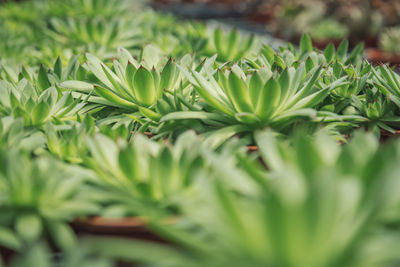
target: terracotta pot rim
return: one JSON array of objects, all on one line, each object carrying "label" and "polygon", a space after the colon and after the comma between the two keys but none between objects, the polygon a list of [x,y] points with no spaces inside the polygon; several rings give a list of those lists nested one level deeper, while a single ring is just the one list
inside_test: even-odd
[{"label": "terracotta pot rim", "polygon": [[79,225],[86,225],[96,227],[114,227],[129,228],[133,228],[144,227],[145,225],[144,221],[138,217],[131,217],[113,218],[109,218],[98,216],[93,216],[95,217],[75,219],[73,223]]},{"label": "terracotta pot rim", "polygon": [[400,54],[393,54],[383,51],[378,48],[369,48],[365,50],[366,56],[369,61],[373,63],[380,64],[388,63],[391,65],[400,65]]},{"label": "terracotta pot rim", "polygon": [[393,133],[388,131],[382,130],[380,131],[382,136],[389,137],[400,136],[400,130],[397,130]]},{"label": "terracotta pot rim", "polygon": [[[143,217],[135,216],[121,217],[115,218],[109,217],[95,216],[85,218],[78,218],[73,221],[73,224],[79,226],[90,226],[102,228],[112,228],[116,227],[121,228],[146,228],[146,219]],[[179,219],[175,216],[171,216],[163,219],[162,223],[168,224],[173,223]]]}]

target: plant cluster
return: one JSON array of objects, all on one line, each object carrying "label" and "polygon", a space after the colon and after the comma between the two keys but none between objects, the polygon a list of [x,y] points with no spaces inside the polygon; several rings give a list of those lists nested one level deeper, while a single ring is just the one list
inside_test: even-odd
[{"label": "plant cluster", "polygon": [[379,38],[379,44],[382,51],[392,54],[396,55],[400,54],[400,50],[398,46],[398,45],[400,38],[400,28],[398,27],[393,27],[385,29],[380,35]]},{"label": "plant cluster", "polygon": [[[84,0],[58,1],[35,0],[22,3],[10,3],[0,6],[0,35],[6,35],[12,27],[32,26],[23,40],[11,34],[6,41],[9,46],[0,47],[0,263],[4,248],[15,254],[9,266],[111,266],[119,260],[154,266],[396,266],[400,263],[398,252],[400,216],[399,179],[400,142],[393,139],[389,145],[380,145],[380,133],[388,135],[400,130],[400,76],[387,66],[375,67],[363,59],[363,46],[359,45],[349,52],[349,41],[343,41],[336,49],[332,43],[322,51],[314,48],[308,35],[303,36],[298,47],[290,44],[275,50],[258,37],[231,30],[215,28],[196,22],[182,22],[174,17],[131,5],[129,1]],[[94,216],[115,219],[138,217],[155,234],[169,241],[174,246],[109,238],[79,238],[74,231],[74,221],[88,219]],[[36,31],[42,34],[42,41],[31,39]],[[257,146],[257,152],[249,153],[249,145]],[[32,10],[40,10],[40,17]]]},{"label": "plant cluster", "polygon": [[376,37],[381,30],[387,25],[391,25],[392,18],[387,13],[387,8],[394,6],[389,3],[380,3],[381,1],[356,0],[348,1],[309,1],[287,0],[285,1],[275,1],[273,7],[275,11],[276,21],[271,22],[271,29],[286,38],[295,38],[303,34],[308,34],[317,41],[329,41],[350,38],[357,41],[364,40],[372,37]]}]

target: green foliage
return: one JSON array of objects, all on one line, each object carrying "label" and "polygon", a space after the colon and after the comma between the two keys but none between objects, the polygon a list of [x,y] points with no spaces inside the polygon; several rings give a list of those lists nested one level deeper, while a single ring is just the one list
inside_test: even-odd
[{"label": "green foliage", "polygon": [[[327,136],[319,135],[314,140],[299,133],[295,138],[292,145],[277,140],[270,131],[257,133],[256,138],[262,158],[268,168],[258,167],[259,163],[243,158],[243,162],[253,178],[258,184],[259,193],[249,196],[238,195],[224,187],[218,179],[204,180],[199,190],[204,192],[199,198],[187,205],[186,213],[190,219],[191,227],[180,228],[156,224],[152,226],[160,233],[184,249],[177,249],[144,243],[119,240],[91,240],[94,248],[109,255],[160,266],[243,266],[249,264],[253,266],[393,266],[398,260],[398,233],[390,237],[391,230],[387,229],[377,230],[392,196],[388,193],[400,170],[396,164],[397,158],[387,159],[399,155],[391,148],[380,149],[377,140],[371,135],[358,133],[347,146],[343,147]],[[155,253],[145,257],[139,248],[147,247]],[[221,176],[227,170],[221,169]]]},{"label": "green foliage", "polygon": [[119,216],[126,214],[147,215],[155,211],[165,213],[174,214],[177,206],[186,198],[191,196],[191,189],[194,183],[194,174],[201,169],[205,168],[205,160],[202,156],[202,150],[200,140],[196,138],[191,131],[180,136],[173,147],[155,143],[142,136],[137,136],[130,144],[118,144],[103,135],[97,135],[92,138],[87,139],[88,146],[91,156],[87,158],[85,164],[98,174],[98,184],[104,189],[104,195],[109,197],[102,200],[110,205],[104,213],[118,209],[122,212]]},{"label": "green foliage", "polygon": [[33,159],[23,153],[13,150],[6,152],[2,150],[0,154],[1,158],[0,185],[1,196],[0,201],[0,208],[2,215],[0,222],[1,235],[0,244],[14,250],[22,250],[25,246],[35,242],[49,232],[53,240],[59,248],[67,250],[72,248],[75,244],[75,237],[67,222],[79,216],[87,216],[97,211],[97,204],[91,200],[90,191],[85,185],[87,179],[84,171],[70,166],[66,166],[54,160],[46,158]]},{"label": "green foliage", "polygon": [[49,36],[49,37],[62,46],[75,48],[74,53],[86,51],[104,57],[106,57],[111,54],[120,46],[131,49],[141,43],[139,30],[137,26],[131,23],[115,19],[114,20],[98,18],[88,19],[75,19],[70,17],[65,20],[56,18],[50,19],[50,29],[46,32]]},{"label": "green foliage", "polygon": [[134,59],[130,53],[124,49],[120,48],[118,55],[118,60],[114,60],[112,70],[96,57],[90,54],[86,54],[88,68],[96,78],[95,84],[90,84],[79,81],[66,81],[59,86],[80,92],[80,95],[85,97],[91,95],[88,99],[88,101],[119,107],[126,110],[136,111],[139,107],[150,107],[160,98],[164,90],[169,91],[175,90],[180,81],[180,74],[175,64],[171,59],[165,62],[160,51],[155,46],[146,46],[143,50],[139,59]]},{"label": "green foliage", "polygon": [[380,34],[379,39],[379,45],[382,50],[389,53],[394,54],[400,54],[399,42],[400,40],[400,28],[398,27],[391,27],[393,28],[388,28],[386,29]]},{"label": "green foliage", "polygon": [[349,29],[344,25],[335,20],[331,19],[325,19],[315,24],[310,28],[308,33],[311,37],[312,39],[322,41],[328,40],[343,39],[347,38],[347,37],[349,33]]},{"label": "green foliage", "polygon": [[[301,37],[298,48],[291,44],[275,49],[261,42],[263,37],[192,21],[185,21],[147,9],[140,1],[100,0],[33,0],[20,3],[0,4],[0,154],[0,245],[17,253],[9,266],[113,266],[114,259],[154,266],[395,266],[400,262],[398,254],[400,216],[399,171],[400,148],[398,140],[386,146],[380,144],[376,136],[394,134],[400,130],[400,76],[386,65],[375,67],[363,59],[363,44],[351,48],[346,39],[336,48],[331,43],[321,52],[313,46],[313,39],[344,38],[348,31],[315,5],[315,10],[301,7],[284,8],[287,18],[294,18],[288,31],[311,33]],[[121,218],[138,216],[152,232],[171,242],[172,246],[106,238],[78,240],[71,227],[75,219],[85,219],[91,216]]]},{"label": "green foliage", "polygon": [[51,85],[47,82],[47,76],[40,80],[40,73],[39,78],[34,85],[24,78],[15,84],[5,81],[0,81],[0,89],[2,93],[0,100],[1,105],[0,109],[2,116],[23,117],[26,126],[41,126],[47,121],[52,121],[59,124],[72,119],[84,108],[85,104],[78,99],[77,100],[73,98],[70,92],[63,93],[53,86],[46,88]]},{"label": "green foliage", "polygon": [[[317,109],[327,96],[335,89],[346,84],[347,75],[326,83],[323,77],[326,73],[326,69],[322,66],[303,62],[298,64],[288,63],[287,67],[281,65],[282,69],[273,71],[278,62],[285,64],[281,57],[271,54],[265,46],[262,55],[254,62],[250,62],[250,67],[257,67],[248,69],[237,64],[227,67],[223,65],[215,70],[211,64],[204,64],[201,71],[191,69],[187,70],[182,68],[183,73],[207,105],[202,112],[196,111],[174,112],[163,117],[161,121],[169,121],[185,119],[199,119],[207,123],[211,121],[217,122],[214,126],[220,127],[231,125],[243,125],[248,128],[240,130],[249,131],[267,126],[279,131],[293,125],[304,117],[315,121],[324,120],[326,115],[319,113]],[[307,48],[303,41],[302,53],[307,53],[313,47]]]},{"label": "green foliage", "polygon": [[259,42],[255,36],[246,36],[242,35],[235,29],[233,29],[228,32],[225,32],[219,28],[214,30],[210,31],[209,43],[208,48],[206,48],[207,54],[210,55],[218,54],[218,60],[222,62],[231,61],[235,61],[245,57],[251,56],[251,54],[257,53]]}]

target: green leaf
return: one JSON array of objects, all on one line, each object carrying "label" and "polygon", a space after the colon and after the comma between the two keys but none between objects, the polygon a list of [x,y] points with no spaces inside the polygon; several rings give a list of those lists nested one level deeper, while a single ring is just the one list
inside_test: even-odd
[{"label": "green leaf", "polygon": [[42,91],[50,87],[51,85],[48,79],[46,70],[45,69],[43,66],[44,65],[41,65],[39,70],[38,77],[38,85],[41,90]]},{"label": "green leaf", "polygon": [[50,111],[50,107],[45,101],[41,101],[43,102],[40,102],[33,108],[31,116],[32,116],[32,124],[34,125],[38,125],[42,124],[49,115]]},{"label": "green leaf", "polygon": [[335,48],[333,44],[331,43],[325,48],[324,53],[324,55],[326,59],[327,63],[329,63],[334,59],[335,55]]},{"label": "green leaf", "polygon": [[133,96],[136,97],[133,80],[137,69],[133,64],[129,63],[128,62],[125,73],[126,77],[126,80],[128,84],[130,89]]},{"label": "green leaf", "polygon": [[390,93],[389,98],[399,109],[400,107],[400,97],[395,96],[391,94]]},{"label": "green leaf", "polygon": [[124,175],[128,178],[131,179],[135,179],[137,180],[141,178],[140,175],[140,170],[141,170],[139,162],[135,151],[131,146],[127,146],[126,148],[121,149],[118,155],[118,159],[119,167]]},{"label": "green leaf", "polygon": [[270,47],[266,45],[264,45],[261,52],[262,52],[262,53],[270,64],[271,65],[273,64],[275,56],[275,51]]},{"label": "green leaf", "polygon": [[339,59],[344,60],[347,54],[348,49],[349,45],[349,44],[348,40],[343,40],[340,44],[337,50],[337,54],[338,58],[341,58]]},{"label": "green leaf", "polygon": [[242,124],[238,125],[231,125],[209,133],[204,134],[205,138],[204,143],[208,146],[212,147],[213,149],[217,148],[225,142],[230,138],[240,133],[250,131],[250,129],[245,125]]},{"label": "green leaf", "polygon": [[253,108],[252,107],[247,89],[246,83],[243,80],[233,73],[230,73],[228,78],[229,82],[228,92],[233,104],[238,112],[253,112]]},{"label": "green leaf", "polygon": [[49,255],[51,254],[44,245],[40,244],[25,248],[23,252],[17,256],[19,257],[15,257],[10,265],[10,267],[32,266],[39,267],[51,267],[52,265],[51,263],[50,265]]},{"label": "green leaf", "polygon": [[153,77],[151,73],[146,69],[142,67],[137,70],[137,71],[134,77],[134,88],[136,97],[139,102],[145,106],[149,106],[153,104],[156,100],[156,93],[153,81]]},{"label": "green leaf", "polygon": [[234,51],[235,48],[237,48],[238,37],[238,33],[237,30],[233,29],[232,29],[229,34],[228,36],[227,43],[227,47],[226,54],[229,55],[236,56],[236,55],[238,51]]},{"label": "green leaf", "polygon": [[37,216],[32,214],[28,214],[26,215],[22,215],[18,217],[15,227],[17,232],[25,241],[32,242],[36,240],[41,236],[42,232],[42,224],[41,219]]},{"label": "green leaf", "polygon": [[342,69],[342,65],[339,62],[335,61],[337,62],[333,63],[332,70],[333,68],[333,75],[337,78],[339,78],[342,73],[343,67]]},{"label": "green leaf", "polygon": [[114,72],[113,72],[106,66],[105,66],[102,62],[101,67],[108,80],[112,85],[113,86],[108,89],[111,89],[122,98],[129,99],[130,97],[129,93],[127,92],[123,86],[121,86],[121,80],[116,76]]},{"label": "green leaf", "polygon": [[[128,51],[124,48],[119,47],[118,50],[118,58],[124,67],[127,67],[128,64],[137,64],[136,60],[133,58],[129,51]],[[136,68],[138,68],[138,65],[135,65]]]},{"label": "green leaf", "polygon": [[160,85],[160,89],[163,90],[170,90],[175,88],[170,88],[173,84],[176,71],[176,67],[171,58],[169,60],[163,69],[163,70],[161,74]]},{"label": "green leaf", "polygon": [[205,99],[208,104],[222,112],[223,112],[232,116],[234,116],[234,113],[230,106],[227,105],[221,101],[219,96],[217,94],[211,83],[209,82],[202,76],[197,72],[193,70],[192,71],[193,75],[196,81],[199,85],[200,86],[195,86],[196,91]]},{"label": "green leaf", "polygon": [[240,112],[235,114],[235,118],[240,122],[247,124],[252,124],[259,123],[260,121],[260,120],[254,113]]},{"label": "green leaf", "polygon": [[268,130],[258,131],[255,134],[255,139],[260,151],[262,157],[271,170],[276,171],[280,171],[285,169],[285,165],[280,154],[276,139],[274,136],[273,132]]},{"label": "green leaf", "polygon": [[18,250],[20,249],[22,245],[21,242],[15,234],[9,229],[4,227],[0,227],[0,245],[14,250]]},{"label": "green leaf", "polygon": [[88,61],[88,66],[90,70],[96,77],[99,80],[106,86],[109,88],[111,88],[113,87],[112,83],[108,80],[107,76],[104,72],[103,69],[106,68],[102,65],[103,63],[97,57],[88,53],[86,53],[86,57]]},{"label": "green leaf", "polygon": [[161,119],[162,115],[157,113],[150,109],[143,107],[139,107],[139,110],[141,114],[150,119],[154,121],[159,121]]},{"label": "green leaf", "polygon": [[173,120],[191,119],[210,120],[223,121],[221,122],[227,121],[227,119],[220,115],[215,113],[199,112],[193,111],[183,111],[179,112],[174,112],[170,113],[163,117],[162,118],[160,122],[163,122]]},{"label": "green leaf", "polygon": [[303,55],[307,53],[309,53],[313,51],[313,48],[311,39],[309,35],[304,35],[301,37],[300,44],[300,54]]},{"label": "green leaf", "polygon": [[360,43],[353,49],[349,57],[346,61],[345,64],[350,64],[348,63],[354,64],[357,62],[355,61],[362,59],[364,50],[364,46],[363,43]]},{"label": "green leaf", "polygon": [[68,224],[57,222],[53,222],[48,225],[48,228],[50,231],[52,239],[53,239],[58,247],[62,249],[62,251],[67,252],[72,250],[76,247],[77,243],[77,240],[75,234]]},{"label": "green leaf", "polygon": [[322,71],[322,66],[320,66],[316,68],[315,71],[311,77],[307,82],[296,94],[291,100],[290,104],[287,106],[290,107],[296,104],[299,100],[313,92],[313,89],[316,82],[320,76]]},{"label": "green leaf", "polygon": [[280,93],[280,103],[284,103],[285,102],[289,91],[290,83],[290,78],[289,74],[288,69],[285,69],[281,74],[278,81],[279,83],[281,92]]},{"label": "green leaf", "polygon": [[30,74],[26,68],[24,67],[26,66],[22,66],[21,72],[24,78],[25,78],[31,82],[32,82],[32,79]]},{"label": "green leaf", "polygon": [[54,68],[54,72],[58,77],[59,78],[63,77],[62,76],[62,63],[60,57],[58,57],[55,63]]},{"label": "green leaf", "polygon": [[223,31],[219,28],[214,31],[214,44],[218,52],[223,56],[225,56],[225,52],[223,48],[223,42],[224,44],[223,35]]},{"label": "green leaf", "polygon": [[249,87],[249,94],[251,102],[253,107],[257,107],[257,106],[259,99],[260,94],[264,86],[264,82],[261,76],[258,72],[257,72],[253,74],[250,80]]},{"label": "green leaf", "polygon": [[309,57],[308,57],[305,62],[306,70],[307,73],[312,70],[315,66],[313,60]]},{"label": "green leaf", "polygon": [[299,100],[292,108],[292,110],[300,109],[305,108],[309,108],[313,107],[318,104],[322,102],[326,97],[329,93],[329,90],[325,89],[321,90],[320,90],[310,95]]},{"label": "green leaf", "polygon": [[67,80],[69,81],[65,81],[60,84],[60,87],[71,90],[81,92],[91,93],[94,89],[94,85],[86,82],[74,80]]},{"label": "green leaf", "polygon": [[279,102],[281,89],[279,83],[274,79],[270,79],[265,85],[260,95],[256,110],[256,112],[255,112],[261,119],[265,119],[272,115],[276,108]]},{"label": "green leaf", "polygon": [[95,86],[94,89],[95,93],[100,96],[113,103],[121,107],[130,109],[135,110],[137,110],[137,105],[122,98],[118,96],[114,93],[108,89],[99,86]]},{"label": "green leaf", "polygon": [[158,64],[162,56],[162,54],[161,50],[157,47],[153,45],[147,45],[142,49],[141,61],[144,61],[144,64],[150,69],[157,67]]},{"label": "green leaf", "polygon": [[289,119],[293,119],[299,117],[307,117],[312,119],[316,118],[317,112],[313,109],[300,109],[298,110],[288,111],[276,117],[275,120],[278,122],[283,121]]}]

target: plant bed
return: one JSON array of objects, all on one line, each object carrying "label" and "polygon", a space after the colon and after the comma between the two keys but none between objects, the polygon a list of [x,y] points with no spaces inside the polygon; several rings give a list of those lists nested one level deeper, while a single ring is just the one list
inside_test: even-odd
[{"label": "plant bed", "polygon": [[149,241],[154,242],[158,242],[165,243],[166,240],[153,233],[146,225],[146,223],[141,219],[137,217],[113,218],[106,218],[98,216],[94,217],[74,220],[71,224],[75,232],[79,235],[111,236],[129,238]]},{"label": "plant bed", "polygon": [[243,12],[240,8],[237,8],[238,5],[245,6],[242,1],[238,1],[234,0],[235,1],[200,1],[202,2],[194,1],[173,2],[169,1],[154,1],[151,4],[154,9],[166,12],[170,12],[175,14],[186,18],[199,19],[221,18],[228,17],[241,17]]},{"label": "plant bed", "polygon": [[396,138],[400,137],[400,130],[396,130],[394,133],[382,130],[381,129],[380,138],[380,142],[383,143],[384,143],[394,138]]},{"label": "plant bed", "polygon": [[[327,40],[312,39],[312,44],[314,48],[316,48],[320,50],[324,50],[329,44],[333,44],[335,48],[338,48],[343,40],[344,39],[325,39]],[[300,35],[290,37],[289,39],[285,37],[284,34],[277,32],[278,33],[274,33],[274,37],[282,40],[286,40],[288,39],[288,42],[292,43],[297,44],[301,41],[302,36]]]},{"label": "plant bed", "polygon": [[[32,5],[5,5],[0,12],[0,35],[7,43],[0,42],[0,73],[0,255],[11,266],[118,266],[120,262],[156,266],[264,266],[268,265],[299,266],[359,266],[380,267],[399,262],[397,229],[388,226],[398,225],[399,190],[400,130],[400,77],[388,64],[376,67],[365,60],[362,43],[349,52],[350,41],[345,40],[339,45],[338,39],[372,35],[363,31],[353,36],[340,21],[322,13],[305,27],[298,20],[288,19],[295,28],[279,24],[280,33],[288,37],[307,32],[301,39],[298,46],[288,43],[276,49],[267,44],[267,36],[255,35],[213,24],[185,21],[138,6],[129,8],[131,0],[31,0]],[[383,41],[379,48],[397,55],[397,42]],[[31,22],[38,22],[34,29],[46,35],[20,37],[31,31]],[[176,9],[184,13],[184,6],[175,1]],[[233,18],[236,24],[244,24],[243,20]],[[204,5],[223,1],[209,0]],[[312,17],[317,6],[311,5]],[[360,25],[373,25],[367,20]],[[233,3],[227,7],[234,11]]]},{"label": "plant bed", "polygon": [[371,49],[366,49],[366,57],[371,64],[375,65],[379,65],[388,63],[391,66],[395,67],[399,67],[400,65],[400,55],[393,54],[385,52],[376,48],[369,48]]},{"label": "plant bed", "polygon": [[349,38],[349,42],[352,48],[353,47],[354,47],[360,43],[363,43],[365,48],[374,48],[378,47],[378,37],[376,36],[372,36],[354,37],[350,36]]}]

